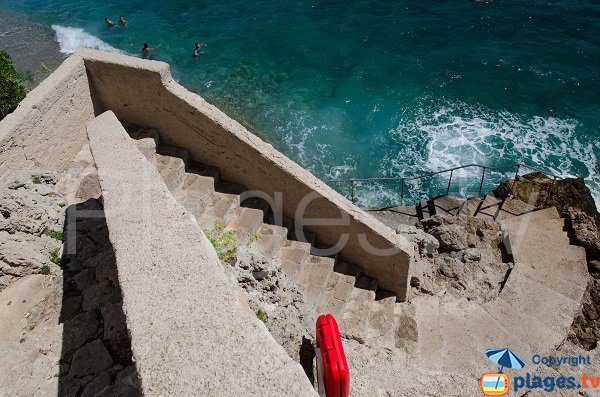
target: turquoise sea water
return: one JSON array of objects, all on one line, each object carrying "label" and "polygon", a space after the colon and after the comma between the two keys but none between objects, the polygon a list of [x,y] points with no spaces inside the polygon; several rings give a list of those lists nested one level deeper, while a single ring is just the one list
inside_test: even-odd
[{"label": "turquoise sea water", "polygon": [[[188,89],[197,92],[322,179],[387,176],[407,176],[472,162],[493,165],[522,162],[562,176],[583,176],[598,198],[600,194],[600,6],[597,1],[494,1],[486,3],[463,0],[418,1],[242,1],[36,0],[0,0],[0,9],[23,14],[54,31],[65,53],[81,46],[96,47],[138,55],[143,42],[162,45],[152,58],[170,63],[174,77]],[[102,24],[105,16],[116,22],[122,13],[129,21],[128,27],[107,28]],[[453,190],[477,190],[478,184],[456,178]],[[194,41],[208,43],[201,58],[192,58]],[[373,203],[393,193],[386,191],[368,196]],[[442,180],[433,182],[445,186]]]}]

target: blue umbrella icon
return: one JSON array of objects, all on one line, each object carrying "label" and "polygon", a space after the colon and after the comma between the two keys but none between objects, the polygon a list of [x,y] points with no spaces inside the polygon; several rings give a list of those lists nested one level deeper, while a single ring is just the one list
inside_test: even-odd
[{"label": "blue umbrella icon", "polygon": [[505,367],[513,369],[522,369],[525,365],[524,361],[520,358],[508,348],[504,348],[502,349],[488,349],[486,352],[487,357],[492,361],[500,365],[499,372],[502,373],[502,369]]},{"label": "blue umbrella icon", "polygon": [[[522,369],[525,365],[524,361],[520,358],[508,348],[504,348],[502,349],[488,349],[486,352],[487,357],[492,361],[500,365],[499,372],[502,373],[502,369],[505,367],[513,369]],[[497,388],[500,378],[499,377],[496,386]]]}]

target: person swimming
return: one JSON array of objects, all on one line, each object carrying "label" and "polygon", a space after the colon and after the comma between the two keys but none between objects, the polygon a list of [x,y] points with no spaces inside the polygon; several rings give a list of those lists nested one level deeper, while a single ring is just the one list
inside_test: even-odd
[{"label": "person swimming", "polygon": [[203,47],[207,46],[207,44],[203,43],[195,43],[195,48],[193,53],[193,57],[195,58],[199,57],[200,53],[201,54],[203,53],[199,50]]},{"label": "person swimming", "polygon": [[143,46],[142,50],[141,48],[142,56],[143,58],[147,58],[149,56],[152,51],[154,51],[160,47],[160,44],[158,44],[155,48],[149,47],[148,43],[144,43]]},{"label": "person swimming", "polygon": [[120,16],[119,19],[119,24],[123,26],[127,26],[128,22],[123,16]]},{"label": "person swimming", "polygon": [[109,27],[113,27],[115,26],[114,22],[113,22],[107,18],[104,18],[104,20],[105,24]]}]

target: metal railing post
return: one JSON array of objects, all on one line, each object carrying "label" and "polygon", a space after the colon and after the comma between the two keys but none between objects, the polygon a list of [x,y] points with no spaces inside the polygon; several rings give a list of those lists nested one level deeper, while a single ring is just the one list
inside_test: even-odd
[{"label": "metal railing post", "polygon": [[355,195],[354,182],[352,179],[351,184],[351,200],[354,205],[355,202]]},{"label": "metal railing post", "polygon": [[513,182],[513,183],[510,190],[512,195],[514,196],[514,190],[517,179],[519,172],[521,164],[517,164],[517,168]]},{"label": "metal railing post", "polygon": [[451,170],[451,172],[448,182],[446,197],[447,196],[449,195],[449,190],[450,188],[453,175],[453,171],[455,170]]},{"label": "metal railing post", "polygon": [[404,189],[405,181],[403,177],[401,180],[401,191],[400,202],[400,206],[403,206],[404,202],[403,203],[404,197]]},{"label": "metal railing post", "polygon": [[485,175],[486,169],[488,168],[484,167],[483,166],[483,170],[480,185],[479,189],[478,198],[481,198],[481,194],[483,186]]}]

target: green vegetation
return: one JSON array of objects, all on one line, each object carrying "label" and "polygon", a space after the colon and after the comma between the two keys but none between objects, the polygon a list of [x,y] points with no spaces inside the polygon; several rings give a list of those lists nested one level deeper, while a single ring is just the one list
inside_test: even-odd
[{"label": "green vegetation", "polygon": [[65,207],[66,203],[60,203],[57,205],[61,208]]},{"label": "green vegetation", "polygon": [[55,249],[55,250],[51,252],[50,257],[50,261],[55,264],[59,266],[61,266],[65,263],[59,254],[60,250],[59,249]]},{"label": "green vegetation", "polygon": [[46,229],[43,234],[60,241],[63,241],[64,236],[62,231],[55,231],[47,229]]},{"label": "green vegetation", "polygon": [[16,71],[9,54],[4,51],[0,51],[0,120],[13,111],[24,97],[25,98],[27,91],[25,87],[20,84],[25,80],[23,75]]},{"label": "green vegetation", "polygon": [[260,236],[258,233],[254,232],[250,232],[248,235],[250,245],[254,242],[258,240]]},{"label": "green vegetation", "polygon": [[214,231],[205,228],[204,233],[214,247],[219,259],[227,261],[235,257],[240,242],[235,238],[233,230],[231,231],[220,233],[223,229],[223,225],[216,223]]},{"label": "green vegetation", "polygon": [[0,51],[0,120],[13,111],[17,106],[25,97],[28,89],[22,84],[26,82],[32,83],[36,74],[43,72],[51,72],[43,63],[35,72],[17,72],[8,53],[4,51]]},{"label": "green vegetation", "polygon": [[48,265],[44,265],[41,269],[40,273],[43,275],[49,275],[51,274],[50,269]]},{"label": "green vegetation", "polygon": [[31,179],[34,184],[41,184],[42,182],[41,178],[39,178],[41,177],[37,175],[33,175],[32,174]]},{"label": "green vegetation", "polygon": [[267,318],[266,313],[261,309],[259,309],[256,313],[257,318],[261,321],[266,324]]}]

